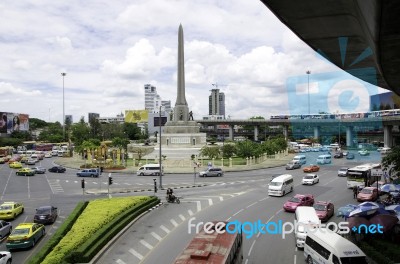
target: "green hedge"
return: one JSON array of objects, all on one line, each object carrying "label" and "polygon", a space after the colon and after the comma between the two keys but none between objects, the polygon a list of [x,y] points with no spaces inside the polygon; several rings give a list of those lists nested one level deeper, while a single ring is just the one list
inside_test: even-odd
[{"label": "green hedge", "polygon": [[159,203],[159,199],[156,197],[150,197],[152,198],[144,203],[139,204],[125,211],[119,215],[112,221],[108,223],[100,229],[83,244],[75,251],[70,254],[66,259],[70,263],[86,263],[90,261],[105,245],[127,225],[134,219],[147,210],[152,207]]},{"label": "green hedge", "polygon": [[86,202],[80,201],[70,215],[68,217],[63,223],[57,230],[53,236],[47,242],[36,255],[29,259],[28,264],[40,264],[59,242],[68,232],[72,227],[76,220],[81,214],[84,210],[88,204],[87,200]]},{"label": "green hedge", "polygon": [[72,263],[81,262],[84,254],[86,259],[91,258],[119,231],[135,217],[140,213],[160,202],[157,197],[139,196],[123,197],[108,199],[99,199],[90,201],[84,210],[76,220],[74,224],[59,242],[58,244],[53,245],[52,249],[41,263],[51,264]]}]

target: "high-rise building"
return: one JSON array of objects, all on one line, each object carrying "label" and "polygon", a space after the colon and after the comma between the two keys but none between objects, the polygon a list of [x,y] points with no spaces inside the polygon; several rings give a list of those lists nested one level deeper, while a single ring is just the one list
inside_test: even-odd
[{"label": "high-rise building", "polygon": [[65,123],[68,124],[72,124],[73,122],[73,116],[71,115],[65,115]]},{"label": "high-rise building", "polygon": [[99,118],[100,116],[100,114],[98,113],[88,113],[88,120],[89,124],[93,123],[94,121],[95,120]]},{"label": "high-rise building", "polygon": [[145,93],[145,110],[148,110],[150,114],[151,113],[155,113],[159,112],[159,111],[160,106],[164,106],[164,112],[165,110],[168,114],[171,110],[171,101],[163,101],[160,96],[157,93],[156,87],[151,85],[152,84],[146,84],[144,85]]},{"label": "high-rise building", "polygon": [[209,97],[209,115],[220,115],[225,116],[225,97],[224,93],[220,92],[220,90],[218,89],[213,89],[211,90],[211,94]]}]

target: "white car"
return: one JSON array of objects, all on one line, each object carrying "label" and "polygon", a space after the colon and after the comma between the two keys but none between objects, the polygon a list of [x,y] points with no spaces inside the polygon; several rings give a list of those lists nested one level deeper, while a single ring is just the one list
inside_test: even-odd
[{"label": "white car", "polygon": [[12,262],[12,257],[10,252],[6,251],[0,251],[0,264],[11,264]]},{"label": "white car", "polygon": [[47,158],[51,158],[52,157],[52,153],[50,152],[46,152],[44,157]]},{"label": "white car", "polygon": [[302,184],[305,185],[311,185],[319,182],[319,176],[316,174],[308,174],[304,176],[302,180]]}]

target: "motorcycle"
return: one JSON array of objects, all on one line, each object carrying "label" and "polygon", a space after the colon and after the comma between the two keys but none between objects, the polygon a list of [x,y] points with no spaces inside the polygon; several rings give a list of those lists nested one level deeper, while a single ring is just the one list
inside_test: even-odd
[{"label": "motorcycle", "polygon": [[171,196],[166,196],[166,199],[168,203],[173,203],[177,202],[175,203],[180,204],[180,200],[179,197],[175,196],[169,197]]}]

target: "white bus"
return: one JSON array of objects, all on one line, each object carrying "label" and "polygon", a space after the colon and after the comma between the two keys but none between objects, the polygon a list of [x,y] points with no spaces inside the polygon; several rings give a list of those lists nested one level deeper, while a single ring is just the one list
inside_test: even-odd
[{"label": "white bus", "polygon": [[274,178],[273,179],[269,184],[268,189],[268,195],[273,196],[283,196],[288,193],[293,191],[293,185],[294,187],[293,180],[293,176],[288,174],[284,174]]},{"label": "white bus", "polygon": [[305,240],[307,236],[309,230],[312,230],[320,227],[320,220],[314,208],[309,206],[298,206],[296,209],[295,214],[295,218],[297,222],[297,226],[295,230],[296,244],[297,248],[303,248],[304,246]]},{"label": "white bus", "polygon": [[153,175],[153,176],[157,175],[161,175],[159,174],[163,172],[162,171],[159,164],[147,164],[142,166],[138,169],[137,174],[139,176],[149,176]]},{"label": "white bus", "polygon": [[326,228],[320,228],[308,233],[305,241],[304,248],[304,256],[307,263],[342,264],[363,264],[368,263],[365,255],[361,249],[351,242],[338,234]]},{"label": "white bus", "polygon": [[380,177],[375,177],[371,176],[371,170],[373,169],[377,169],[381,168],[381,164],[366,163],[352,168],[348,169],[347,174],[347,186],[348,188],[359,187],[365,187],[366,182],[370,184],[370,185],[375,182],[381,180]]}]

